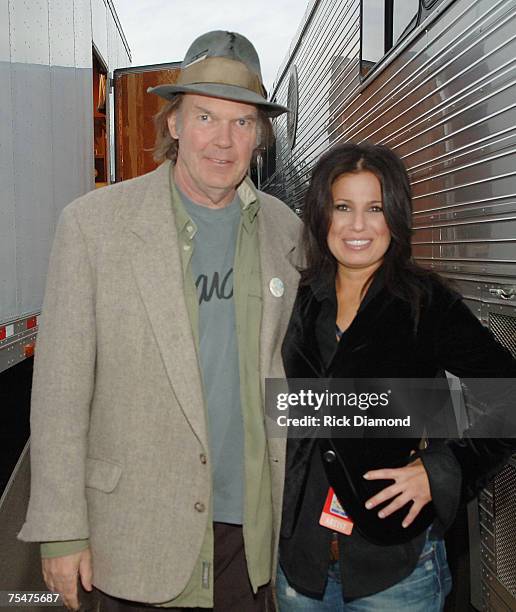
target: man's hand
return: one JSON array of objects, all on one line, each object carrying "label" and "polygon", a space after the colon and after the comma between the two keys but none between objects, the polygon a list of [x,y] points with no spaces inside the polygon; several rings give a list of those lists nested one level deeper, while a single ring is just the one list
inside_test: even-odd
[{"label": "man's hand", "polygon": [[83,588],[88,591],[92,591],[92,568],[91,551],[88,549],[69,555],[59,557],[42,559],[42,570],[44,579],[47,586],[51,591],[58,593],[62,596],[63,602],[66,607],[71,610],[78,610],[80,606],[78,595],[78,576],[80,578]]},{"label": "man's hand", "polygon": [[375,480],[379,479],[394,480],[393,484],[385,488],[366,502],[366,508],[371,509],[381,503],[393,498],[392,502],[382,509],[377,515],[381,518],[388,516],[409,502],[414,502],[402,523],[402,527],[408,527],[414,520],[424,506],[432,499],[428,477],[422,462],[419,458],[402,468],[371,470],[363,476],[368,480]]}]

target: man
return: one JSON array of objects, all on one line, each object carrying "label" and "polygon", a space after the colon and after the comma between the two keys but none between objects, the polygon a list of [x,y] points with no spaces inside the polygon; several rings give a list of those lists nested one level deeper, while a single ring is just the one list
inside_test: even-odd
[{"label": "man", "polygon": [[22,540],[42,542],[43,572],[48,588],[61,593],[68,608],[79,607],[80,584],[99,601],[102,610],[132,610],[157,605],[175,609],[212,608],[220,612],[265,610],[275,563],[283,484],[284,440],[267,439],[263,408],[264,378],[283,376],[280,349],[298,283],[296,243],[300,222],[282,202],[255,190],[246,175],[256,143],[271,129],[269,118],[288,110],[266,100],[257,53],[248,40],[237,33],[214,31],[197,38],[187,52],[178,82],[151,90],[169,100],[158,119],[157,152],[169,160],[145,176],[87,194],[63,210],[50,262],[35,368],[31,428],[32,488],[27,520],[19,536]]}]

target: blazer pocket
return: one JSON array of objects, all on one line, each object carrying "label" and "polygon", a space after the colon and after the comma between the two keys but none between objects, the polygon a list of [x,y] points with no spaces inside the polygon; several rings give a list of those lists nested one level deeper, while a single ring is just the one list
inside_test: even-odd
[{"label": "blazer pocket", "polygon": [[123,469],[117,464],[110,461],[88,457],[86,461],[86,487],[100,490],[104,492],[109,493],[113,491],[118,483]]}]

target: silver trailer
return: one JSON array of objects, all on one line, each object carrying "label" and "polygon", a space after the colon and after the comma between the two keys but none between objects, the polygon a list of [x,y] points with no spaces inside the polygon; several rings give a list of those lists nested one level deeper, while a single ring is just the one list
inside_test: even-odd
[{"label": "silver trailer", "polygon": [[[28,421],[31,369],[31,357],[34,350],[49,255],[58,216],[64,205],[88,191],[109,182],[114,175],[113,110],[110,82],[114,69],[128,66],[131,61],[130,51],[111,0],[0,0],[0,365],[0,594],[4,593],[0,608],[7,604],[6,591],[46,590],[41,574],[38,545],[27,545],[15,540],[25,517],[29,494]],[[27,610],[41,610],[38,606],[27,605]]]},{"label": "silver trailer", "polygon": [[50,248],[58,215],[66,204],[93,188],[100,169],[104,170],[103,183],[110,180],[110,156],[114,155],[109,139],[112,109],[109,93],[109,78],[113,70],[130,65],[130,51],[111,0],[0,0],[0,179],[2,204],[0,208],[0,373],[33,354]]},{"label": "silver trailer", "polygon": [[[414,253],[419,262],[455,280],[472,310],[516,356],[516,0],[312,0],[273,87],[272,100],[295,109],[289,116],[275,120],[276,148],[264,154],[262,188],[284,199],[294,209],[302,214],[302,200],[313,164],[328,147],[340,141],[372,141],[390,146],[403,158],[409,170],[414,196]],[[516,610],[516,461],[511,461],[491,486],[480,495],[479,504],[470,506],[471,600],[481,610]]]}]

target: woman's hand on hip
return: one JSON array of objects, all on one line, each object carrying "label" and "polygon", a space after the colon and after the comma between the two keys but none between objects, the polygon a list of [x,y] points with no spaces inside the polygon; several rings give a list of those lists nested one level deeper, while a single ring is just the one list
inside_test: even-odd
[{"label": "woman's hand on hip", "polygon": [[408,527],[414,520],[425,505],[432,500],[428,476],[420,457],[406,466],[401,468],[372,470],[363,475],[366,480],[394,480],[393,484],[389,485],[366,502],[366,508],[371,509],[382,503],[392,499],[391,503],[378,512],[379,518],[384,518],[401,508],[406,504],[412,501],[412,506],[402,523],[402,527]]}]

